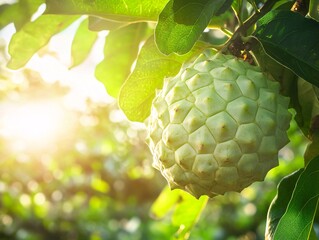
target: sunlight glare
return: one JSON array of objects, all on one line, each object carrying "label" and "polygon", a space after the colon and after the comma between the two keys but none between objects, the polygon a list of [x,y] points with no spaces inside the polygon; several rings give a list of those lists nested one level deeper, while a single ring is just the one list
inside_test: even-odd
[{"label": "sunlight glare", "polygon": [[56,140],[62,130],[63,126],[63,122],[64,110],[59,104],[53,101],[42,102],[33,102],[27,103],[13,107],[14,106],[10,106],[4,113],[4,117],[2,118],[1,135],[7,139],[21,143],[21,142],[25,145],[37,147],[41,147],[46,146]]}]

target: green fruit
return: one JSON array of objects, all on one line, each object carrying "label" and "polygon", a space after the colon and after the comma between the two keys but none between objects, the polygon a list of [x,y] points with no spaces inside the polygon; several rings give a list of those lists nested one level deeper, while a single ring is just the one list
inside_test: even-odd
[{"label": "green fruit", "polygon": [[287,131],[292,116],[288,111],[289,99],[279,94],[280,85],[266,77],[260,69],[234,57],[220,54],[209,57],[203,55],[199,56],[192,64],[182,68],[177,76],[165,79],[163,89],[158,92],[153,102],[148,128],[149,136],[149,145],[154,157],[153,166],[159,170],[166,179],[172,189],[179,188],[187,191],[196,197],[207,195],[211,197],[230,191],[240,191],[255,181],[262,181],[269,170],[278,165],[278,151],[288,142]]}]

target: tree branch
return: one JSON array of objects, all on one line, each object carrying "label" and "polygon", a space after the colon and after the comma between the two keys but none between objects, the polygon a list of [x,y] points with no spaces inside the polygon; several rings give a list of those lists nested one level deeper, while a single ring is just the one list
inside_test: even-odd
[{"label": "tree branch", "polygon": [[230,44],[237,40],[239,37],[247,35],[246,34],[248,29],[252,26],[262,17],[270,11],[277,1],[278,0],[268,0],[262,7],[249,18],[235,31],[233,35],[228,41],[225,45],[222,51],[227,51],[228,48]]}]

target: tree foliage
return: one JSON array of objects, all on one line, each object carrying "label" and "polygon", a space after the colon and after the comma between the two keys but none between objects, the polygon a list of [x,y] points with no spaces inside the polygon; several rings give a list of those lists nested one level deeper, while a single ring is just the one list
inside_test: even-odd
[{"label": "tree foliage", "polygon": [[[241,236],[246,239],[274,239],[315,239],[318,226],[317,208],[318,200],[317,178],[319,147],[319,107],[318,103],[319,71],[319,2],[315,0],[248,0],[155,0],[90,1],[78,0],[20,0],[13,3],[0,3],[0,28],[13,27],[15,31],[8,45],[9,60],[2,60],[14,73],[2,66],[0,74],[1,88],[0,96],[3,103],[9,102],[16,106],[39,94],[41,100],[65,96],[70,91],[57,84],[48,85],[35,73],[24,68],[33,57],[42,54],[49,54],[44,49],[50,41],[64,31],[74,31],[70,54],[72,61],[70,68],[82,67],[97,42],[103,38],[104,45],[100,51],[104,56],[95,67],[95,76],[114,99],[113,104],[103,104],[87,101],[84,111],[68,110],[70,119],[79,119],[69,127],[73,131],[52,144],[49,151],[35,150],[12,151],[10,143],[6,138],[1,139],[1,153],[4,158],[1,163],[0,180],[0,235],[2,239],[185,239],[232,239]],[[183,64],[187,64],[201,53],[213,54],[218,51],[233,55],[259,67],[281,84],[281,93],[290,97],[291,112],[296,116],[289,131],[291,143],[280,152],[281,165],[269,173],[265,182],[256,184],[244,190],[241,195],[232,193],[209,200],[203,197],[198,200],[182,192],[163,189],[165,183],[151,167],[151,157],[144,142],[145,134],[142,129],[137,129],[124,118],[117,122],[112,116],[116,113],[124,113],[129,120],[139,122],[147,121],[154,96],[162,86],[164,78],[177,74]],[[18,84],[13,80],[18,76],[24,80]]]}]

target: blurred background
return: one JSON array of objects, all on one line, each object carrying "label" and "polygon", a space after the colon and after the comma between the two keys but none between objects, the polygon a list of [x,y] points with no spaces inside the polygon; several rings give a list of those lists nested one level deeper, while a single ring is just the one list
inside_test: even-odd
[{"label": "blurred background", "polygon": [[[146,133],[143,124],[129,122],[118,108],[116,100],[108,96],[103,85],[94,78],[94,67],[103,57],[99,50],[103,44],[105,32],[98,33],[102,36],[96,43],[86,61],[77,67],[71,69],[70,48],[73,31],[68,29],[53,37],[49,44],[32,58],[25,68],[18,71],[12,71],[5,68],[9,58],[7,51],[8,43],[14,31],[10,25],[0,31],[0,217],[0,239],[21,240],[93,240],[116,239],[124,240],[173,239],[180,227],[172,224],[170,211],[159,219],[151,213],[152,206],[166,184],[160,173],[152,168],[152,157],[145,142]],[[267,210],[276,193],[276,187],[281,178],[303,166],[303,153],[307,142],[297,128],[293,121],[289,133],[291,142],[280,152],[280,166],[271,171],[264,182],[255,183],[240,194],[232,193],[210,199],[199,220],[188,239],[243,239],[264,239]]]}]

